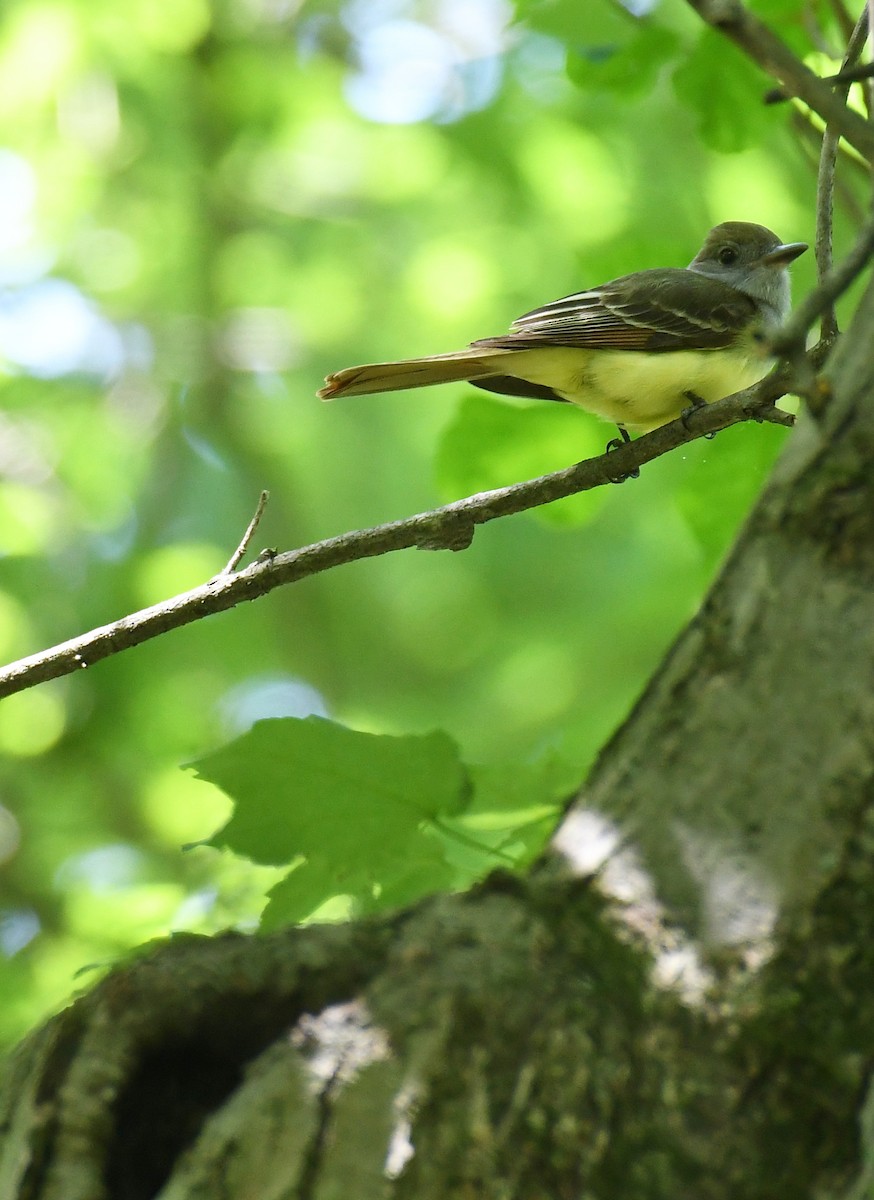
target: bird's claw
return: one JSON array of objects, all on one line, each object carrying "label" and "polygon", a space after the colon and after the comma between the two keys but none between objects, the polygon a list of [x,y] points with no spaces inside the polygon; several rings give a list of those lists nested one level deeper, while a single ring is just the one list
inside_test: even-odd
[{"label": "bird's claw", "polygon": [[[605,454],[620,449],[631,441],[630,435],[624,427],[618,426],[620,436],[609,440],[605,448]],[[635,479],[639,477],[640,473],[639,468],[633,468],[632,470],[616,478],[611,478],[611,482],[618,484],[624,482],[629,479]]]},{"label": "bird's claw", "polygon": [[[680,419],[687,431],[689,430],[688,420],[696,410],[706,406],[706,401],[698,394],[692,390],[684,390],[683,395],[689,402],[688,406],[681,411],[680,415]],[[715,437],[715,432],[710,432],[703,435],[708,441]]]}]

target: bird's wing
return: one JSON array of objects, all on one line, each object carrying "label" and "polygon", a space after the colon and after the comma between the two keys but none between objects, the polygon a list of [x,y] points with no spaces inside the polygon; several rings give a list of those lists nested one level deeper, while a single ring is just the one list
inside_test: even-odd
[{"label": "bird's wing", "polygon": [[473,342],[473,346],[521,349],[547,345],[609,349],[659,351],[724,347],[731,344],[756,313],[756,303],[744,293],[719,281],[688,269],[656,269],[621,277],[607,284],[560,299],[523,315],[512,324],[509,335]]}]

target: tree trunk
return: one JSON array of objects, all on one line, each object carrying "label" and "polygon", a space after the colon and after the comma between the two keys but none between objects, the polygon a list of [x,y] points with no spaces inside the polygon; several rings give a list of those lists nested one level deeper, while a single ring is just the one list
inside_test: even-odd
[{"label": "tree trunk", "polygon": [[[605,750],[556,841],[557,852],[525,881],[499,874],[468,895],[435,898],[393,917],[264,937],[175,938],[116,970],[20,1046],[8,1065],[0,1105],[2,1200],[205,1199],[615,1200],[867,1196],[874,1151],[859,1123],[874,1043],[874,291],[869,290],[828,372],[834,393],[819,419],[804,418],[715,587],[626,722]],[[593,879],[585,866],[586,809],[609,816],[621,832],[619,888],[636,890],[629,904],[610,898],[610,870]],[[666,968],[680,959],[688,965],[679,987],[665,986]]]}]

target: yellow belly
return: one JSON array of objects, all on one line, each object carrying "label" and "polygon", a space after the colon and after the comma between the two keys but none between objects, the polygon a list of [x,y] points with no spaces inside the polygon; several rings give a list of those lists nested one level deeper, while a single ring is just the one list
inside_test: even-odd
[{"label": "yellow belly", "polygon": [[747,387],[761,379],[769,370],[772,362],[758,351],[756,342],[747,346],[721,350],[689,350],[655,353],[615,350],[583,350],[566,347],[553,347],[515,352],[507,361],[508,373],[552,388],[565,399],[594,414],[636,432],[647,432],[678,417],[691,402],[684,392],[691,391],[708,403]]}]

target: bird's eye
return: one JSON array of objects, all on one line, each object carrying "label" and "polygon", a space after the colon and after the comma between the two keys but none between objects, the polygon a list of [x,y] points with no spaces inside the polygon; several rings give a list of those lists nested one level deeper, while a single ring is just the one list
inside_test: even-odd
[{"label": "bird's eye", "polygon": [[738,259],[738,252],[736,248],[732,246],[723,246],[718,252],[717,259],[723,265],[731,265]]}]

